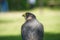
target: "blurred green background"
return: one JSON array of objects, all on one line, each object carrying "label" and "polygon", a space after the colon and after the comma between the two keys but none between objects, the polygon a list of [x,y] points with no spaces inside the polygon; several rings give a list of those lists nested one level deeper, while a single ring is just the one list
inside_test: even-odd
[{"label": "blurred green background", "polygon": [[[41,22],[44,26],[44,40],[60,40],[60,0],[42,0],[44,1],[37,0],[35,5],[34,9],[29,9],[29,6],[31,5],[27,4],[26,0],[7,0],[8,2],[9,10],[11,11],[7,12],[1,12],[0,15],[0,40],[22,40],[21,35],[21,28],[22,24],[26,21],[25,20],[22,16],[22,14],[26,13],[27,12],[31,12],[36,15],[36,16],[40,23]],[[42,5],[39,4],[43,3]],[[42,3],[40,3],[40,2],[41,2]],[[42,7],[41,8],[41,6],[42,6]],[[22,11],[21,12],[21,10],[22,10]]]},{"label": "blurred green background", "polygon": [[[21,35],[21,28],[22,24],[26,21],[25,20],[22,16],[23,13],[27,12],[28,11],[20,11],[18,12],[8,12],[4,14],[5,13],[0,14],[0,40],[22,40]],[[53,10],[48,8],[44,8],[40,13],[40,9],[38,8],[37,8],[33,10],[29,10],[28,12],[31,12],[34,13],[39,21],[40,22],[44,25],[44,40],[60,40],[60,10]],[[42,12],[43,11],[45,12]]]},{"label": "blurred green background", "polygon": [[[28,2],[27,4],[27,0],[7,0],[8,2],[10,12],[12,10],[20,11],[18,10],[29,10],[29,6],[30,6]],[[41,7],[42,4],[43,6],[43,7],[56,8],[60,9],[60,0],[36,0],[35,7]]]}]

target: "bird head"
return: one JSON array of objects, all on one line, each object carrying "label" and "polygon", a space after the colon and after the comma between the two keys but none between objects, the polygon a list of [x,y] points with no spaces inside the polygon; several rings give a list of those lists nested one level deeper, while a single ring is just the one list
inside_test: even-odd
[{"label": "bird head", "polygon": [[26,13],[22,15],[26,20],[36,19],[36,16],[33,14],[29,12]]}]

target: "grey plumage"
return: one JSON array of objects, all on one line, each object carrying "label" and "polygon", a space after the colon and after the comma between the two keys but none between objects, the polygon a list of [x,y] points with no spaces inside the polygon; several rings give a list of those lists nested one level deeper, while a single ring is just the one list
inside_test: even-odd
[{"label": "grey plumage", "polygon": [[36,18],[34,18],[30,20],[26,20],[26,22],[22,25],[21,32],[22,36],[22,40],[43,40],[43,36],[44,32],[43,25],[39,22],[38,21]]}]

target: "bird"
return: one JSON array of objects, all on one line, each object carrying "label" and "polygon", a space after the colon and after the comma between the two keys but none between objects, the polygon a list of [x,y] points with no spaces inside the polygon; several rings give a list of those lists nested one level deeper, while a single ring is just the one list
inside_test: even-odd
[{"label": "bird", "polygon": [[25,19],[25,21],[21,28],[21,30],[22,40],[43,40],[44,36],[44,31],[43,24],[37,20],[36,16],[32,13],[28,12],[26,12],[26,13],[22,15]]}]

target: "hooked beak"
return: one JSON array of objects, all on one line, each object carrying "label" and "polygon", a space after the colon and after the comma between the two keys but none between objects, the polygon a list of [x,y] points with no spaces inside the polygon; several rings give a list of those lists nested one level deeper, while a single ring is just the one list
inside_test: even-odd
[{"label": "hooked beak", "polygon": [[21,15],[24,17],[26,17],[26,14]]}]

